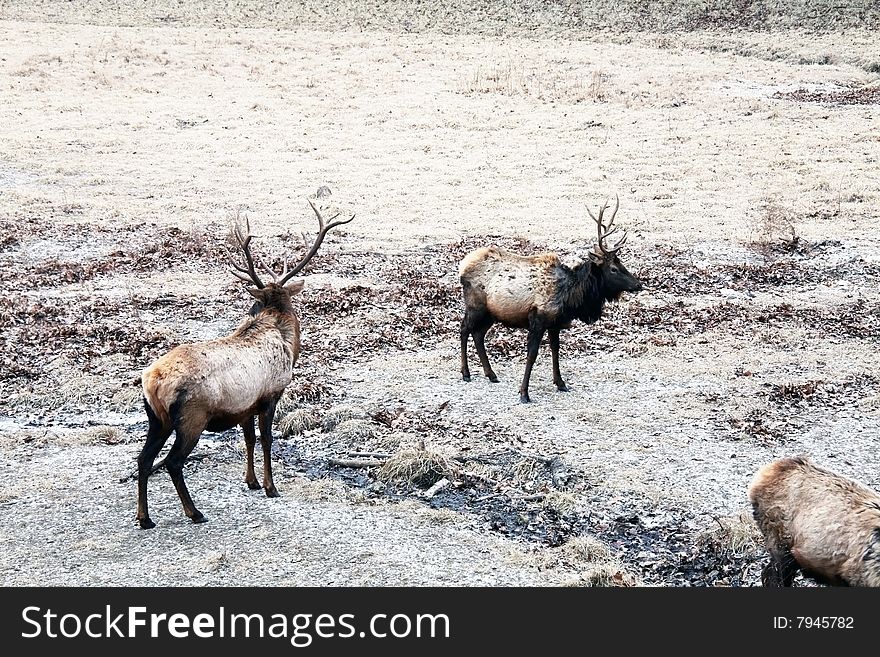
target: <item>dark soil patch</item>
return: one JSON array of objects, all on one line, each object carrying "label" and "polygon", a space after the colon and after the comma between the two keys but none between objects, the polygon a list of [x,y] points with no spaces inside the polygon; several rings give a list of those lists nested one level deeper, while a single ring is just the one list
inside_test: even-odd
[{"label": "dark soil patch", "polygon": [[[706,538],[705,533],[694,529],[694,518],[682,509],[664,510],[632,495],[623,508],[618,500],[611,500],[600,490],[589,490],[594,505],[589,513],[563,512],[544,505],[532,495],[500,489],[498,485],[462,472],[455,482],[427,501],[419,496],[420,488],[410,485],[385,485],[377,481],[370,470],[332,467],[322,458],[306,458],[295,446],[286,449],[282,456],[309,478],[318,479],[328,477],[364,491],[369,497],[395,500],[412,499],[438,509],[448,509],[477,518],[485,529],[511,539],[534,543],[547,547],[558,547],[576,536],[591,535],[608,544],[615,557],[640,575],[645,583],[666,586],[750,586],[758,583],[755,579],[757,556],[753,554],[738,554],[720,541]],[[477,462],[493,464],[502,471],[510,472],[523,456],[510,450],[474,458]],[[545,493],[552,489],[549,470],[537,468],[537,489]],[[501,479],[500,484],[512,483]]]}]

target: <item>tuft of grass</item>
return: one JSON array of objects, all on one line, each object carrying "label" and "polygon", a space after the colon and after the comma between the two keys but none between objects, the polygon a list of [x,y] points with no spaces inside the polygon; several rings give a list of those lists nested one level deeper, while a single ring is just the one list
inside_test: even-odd
[{"label": "tuft of grass", "polygon": [[346,405],[341,405],[330,409],[324,417],[322,423],[323,431],[330,432],[334,430],[338,425],[347,420],[360,419],[365,419],[367,416],[366,412],[361,407]]},{"label": "tuft of grass", "polygon": [[396,481],[410,483],[423,488],[429,487],[444,477],[450,478],[454,476],[455,468],[449,459],[443,455],[428,449],[412,448],[398,451],[379,468],[377,475],[380,479],[386,482]]},{"label": "tuft of grass", "polygon": [[398,433],[390,433],[392,434],[380,435],[373,442],[372,447],[378,451],[392,453],[400,449],[406,436]]},{"label": "tuft of grass", "polygon": [[85,432],[83,438],[90,442],[98,442],[110,445],[114,445],[126,442],[126,434],[118,428],[113,426],[104,425],[92,428]]},{"label": "tuft of grass", "polygon": [[437,525],[444,525],[462,522],[463,518],[460,513],[448,508],[443,507],[434,509],[435,508],[424,508],[420,515],[423,519],[429,523]]},{"label": "tuft of grass", "polygon": [[285,414],[277,423],[277,428],[282,438],[287,438],[300,435],[309,430],[316,428],[319,424],[318,418],[310,411],[306,409],[298,409]]},{"label": "tuft of grass", "polygon": [[350,419],[339,423],[335,432],[340,439],[348,444],[356,444],[367,440],[371,438],[375,435],[375,427],[370,421],[361,419]]},{"label": "tuft of grass", "polygon": [[579,574],[577,580],[571,581],[566,585],[570,586],[593,587],[627,587],[638,586],[639,582],[637,578],[624,570],[621,565],[613,562],[609,562],[590,568]]},{"label": "tuft of grass", "polygon": [[698,536],[697,543],[700,548],[711,551],[722,557],[744,558],[761,556],[764,552],[763,543],[763,538],[749,511],[743,511],[734,516],[716,518],[714,523]]},{"label": "tuft of grass", "polygon": [[560,514],[566,514],[574,511],[577,505],[577,501],[574,495],[556,490],[551,490],[545,497],[542,503],[542,507],[554,510]]},{"label": "tuft of grass", "polygon": [[764,201],[762,212],[753,219],[753,236],[749,246],[764,256],[770,255],[774,251],[781,251],[789,253],[796,253],[800,245],[800,237],[797,233],[794,223],[794,212],[789,208],[783,205],[775,198],[769,198]]},{"label": "tuft of grass", "polygon": [[570,560],[574,563],[593,563],[611,560],[611,551],[607,544],[596,538],[589,536],[574,537],[569,540],[559,548],[560,555]]}]

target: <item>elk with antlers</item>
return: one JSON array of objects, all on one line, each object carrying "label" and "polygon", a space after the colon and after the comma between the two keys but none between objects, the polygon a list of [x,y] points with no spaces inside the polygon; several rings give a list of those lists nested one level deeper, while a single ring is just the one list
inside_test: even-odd
[{"label": "elk with antlers", "polygon": [[625,292],[636,292],[642,289],[640,281],[626,270],[616,253],[625,242],[626,234],[611,248],[605,240],[618,229],[612,226],[619,206],[618,198],[609,220],[605,223],[604,212],[609,206],[604,203],[597,217],[587,210],[598,228],[598,243],[587,259],[572,267],[563,264],[556,252],[523,257],[495,246],[480,248],[469,253],[461,262],[459,270],[466,310],[461,325],[461,373],[464,381],[470,381],[467,353],[468,338],[471,334],[485,375],[492,383],[498,380],[489,362],[484,342],[487,331],[496,322],[511,327],[528,329],[526,366],[520,389],[520,401],[530,402],[528,390],[530,375],[544,335],[548,334],[552,356],[553,380],[559,392],[568,390],[559,369],[559,335],[561,329],[568,328],[575,318],[590,324],[599,319],[606,301],[615,301]]},{"label": "elk with antlers", "polygon": [[204,430],[221,432],[240,424],[244,434],[247,453],[245,481],[250,489],[260,489],[254,471],[255,421],[258,417],[263,455],[263,487],[267,496],[278,497],[271,470],[272,423],[277,402],[290,382],[300,349],[300,324],[290,299],[304,287],[302,279],[288,282],[304,268],[317,252],[325,236],[331,229],[355,219],[335,221],[338,213],[326,222],[316,205],[308,200],[318,219],[319,231],[303,258],[290,270],[285,259],[283,272],[278,275],[256,258],[273,280],[264,283],[257,272],[250,246],[252,238],[248,221],[245,235],[238,224],[234,230],[235,239],[243,254],[246,266],[239,265],[231,256],[232,273],[248,285],[248,292],[256,299],[247,317],[231,335],[204,342],[180,345],[155,361],[142,372],[142,387],[149,424],[146,442],[138,458],[138,481],[137,520],[143,529],[155,527],[149,516],[147,502],[147,483],[155,458],[173,430],[176,438],[164,462],[181,500],[186,515],[196,524],[206,519],[195,507],[183,478],[183,465]]}]

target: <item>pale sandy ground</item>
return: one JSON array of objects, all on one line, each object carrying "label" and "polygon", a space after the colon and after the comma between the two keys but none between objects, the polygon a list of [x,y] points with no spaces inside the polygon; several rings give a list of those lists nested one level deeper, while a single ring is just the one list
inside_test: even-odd
[{"label": "pale sandy ground", "polygon": [[[583,208],[618,192],[634,269],[656,245],[676,245],[697,265],[752,261],[746,243],[757,236],[769,203],[786,211],[804,240],[840,239],[842,256],[880,262],[877,226],[880,144],[877,105],[833,106],[772,98],[776,91],[876,86],[879,76],[864,67],[880,40],[868,32],[809,37],[796,31],[763,35],[609,35],[589,41],[344,31],[103,26],[6,21],[0,22],[0,217],[13,222],[67,210],[65,219],[110,226],[142,220],[190,228],[228,220],[236,209],[246,209],[266,236],[312,226],[304,198],[320,184],[330,185],[339,208],[358,214],[340,248],[373,248],[390,252],[482,234],[522,236],[571,251],[588,248],[592,236]],[[20,442],[9,417],[0,458],[0,582],[7,584],[561,584],[572,572],[539,569],[523,555],[532,549],[497,537],[475,523],[405,505],[361,505],[341,486],[318,496],[304,478],[280,474],[281,499],[267,500],[242,488],[237,465],[201,463],[191,485],[211,523],[192,528],[182,515],[167,476],[155,479],[150,494],[159,529],[146,533],[133,528],[134,484],[117,485],[140,445],[101,447],[49,443],[37,450]],[[875,373],[880,363],[874,341],[770,334],[758,327],[747,338],[715,332],[632,353],[608,341],[595,353],[563,356],[571,394],[553,393],[546,356],[535,367],[532,406],[515,404],[521,361],[497,365],[502,384],[459,383],[455,339],[420,353],[392,354],[334,371],[355,402],[405,402],[417,409],[448,401],[448,414],[466,426],[488,420],[508,428],[513,443],[536,452],[559,453],[594,484],[624,499],[631,495],[692,511],[699,518],[733,514],[746,507],[745,486],[757,466],[775,456],[802,451],[878,487],[880,404],[875,397],[807,419],[803,430],[784,444],[723,440],[724,417],[748,414],[761,383]],[[126,289],[198,296],[194,283],[215,294],[228,283],[218,264],[217,271],[124,278]],[[750,303],[823,307],[879,294],[843,285],[756,296]],[[110,278],[66,288],[71,298],[112,293],[120,281]],[[675,296],[647,291],[638,298],[646,307],[662,306]],[[81,256],[112,251],[112,245],[83,244]],[[181,328],[180,340],[220,329]],[[778,54],[767,58],[737,54],[770,47]],[[463,446],[451,438],[438,447],[455,453]],[[798,63],[830,54],[835,64]],[[736,367],[752,370],[754,378],[735,377]],[[252,566],[269,554],[270,569]],[[712,289],[703,303],[722,298]]]}]

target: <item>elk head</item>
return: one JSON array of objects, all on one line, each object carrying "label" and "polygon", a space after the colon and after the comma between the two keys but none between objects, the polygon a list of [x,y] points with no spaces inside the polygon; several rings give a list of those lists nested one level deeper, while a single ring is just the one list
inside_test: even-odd
[{"label": "elk head", "polygon": [[605,241],[620,227],[614,227],[613,223],[619,206],[619,197],[616,195],[616,203],[606,224],[602,216],[609,206],[606,201],[599,210],[597,218],[587,207],[587,212],[597,225],[598,237],[597,244],[589,255],[590,259],[596,268],[601,269],[602,293],[607,301],[616,301],[623,292],[637,292],[642,290],[642,285],[638,278],[631,274],[619,259],[618,252],[625,242],[627,237],[627,232],[623,233],[622,237],[610,248]]},{"label": "elk head", "polygon": [[233,231],[235,239],[244,256],[246,266],[239,265],[230,254],[231,273],[249,286],[247,291],[257,299],[250,310],[250,315],[256,315],[263,309],[269,307],[292,312],[290,297],[302,290],[304,283],[302,279],[288,282],[306,266],[318,251],[327,233],[334,227],[348,223],[354,219],[355,214],[345,220],[334,221],[341,214],[337,212],[328,222],[311,199],[307,199],[318,220],[319,227],[317,235],[310,244],[304,233],[303,238],[307,253],[290,269],[286,257],[283,261],[283,270],[280,274],[275,272],[257,256],[257,260],[262,270],[272,278],[264,284],[257,273],[253,255],[250,249],[250,243],[253,237],[250,231],[249,220],[245,220],[245,231],[243,232],[240,224],[236,224]]}]

